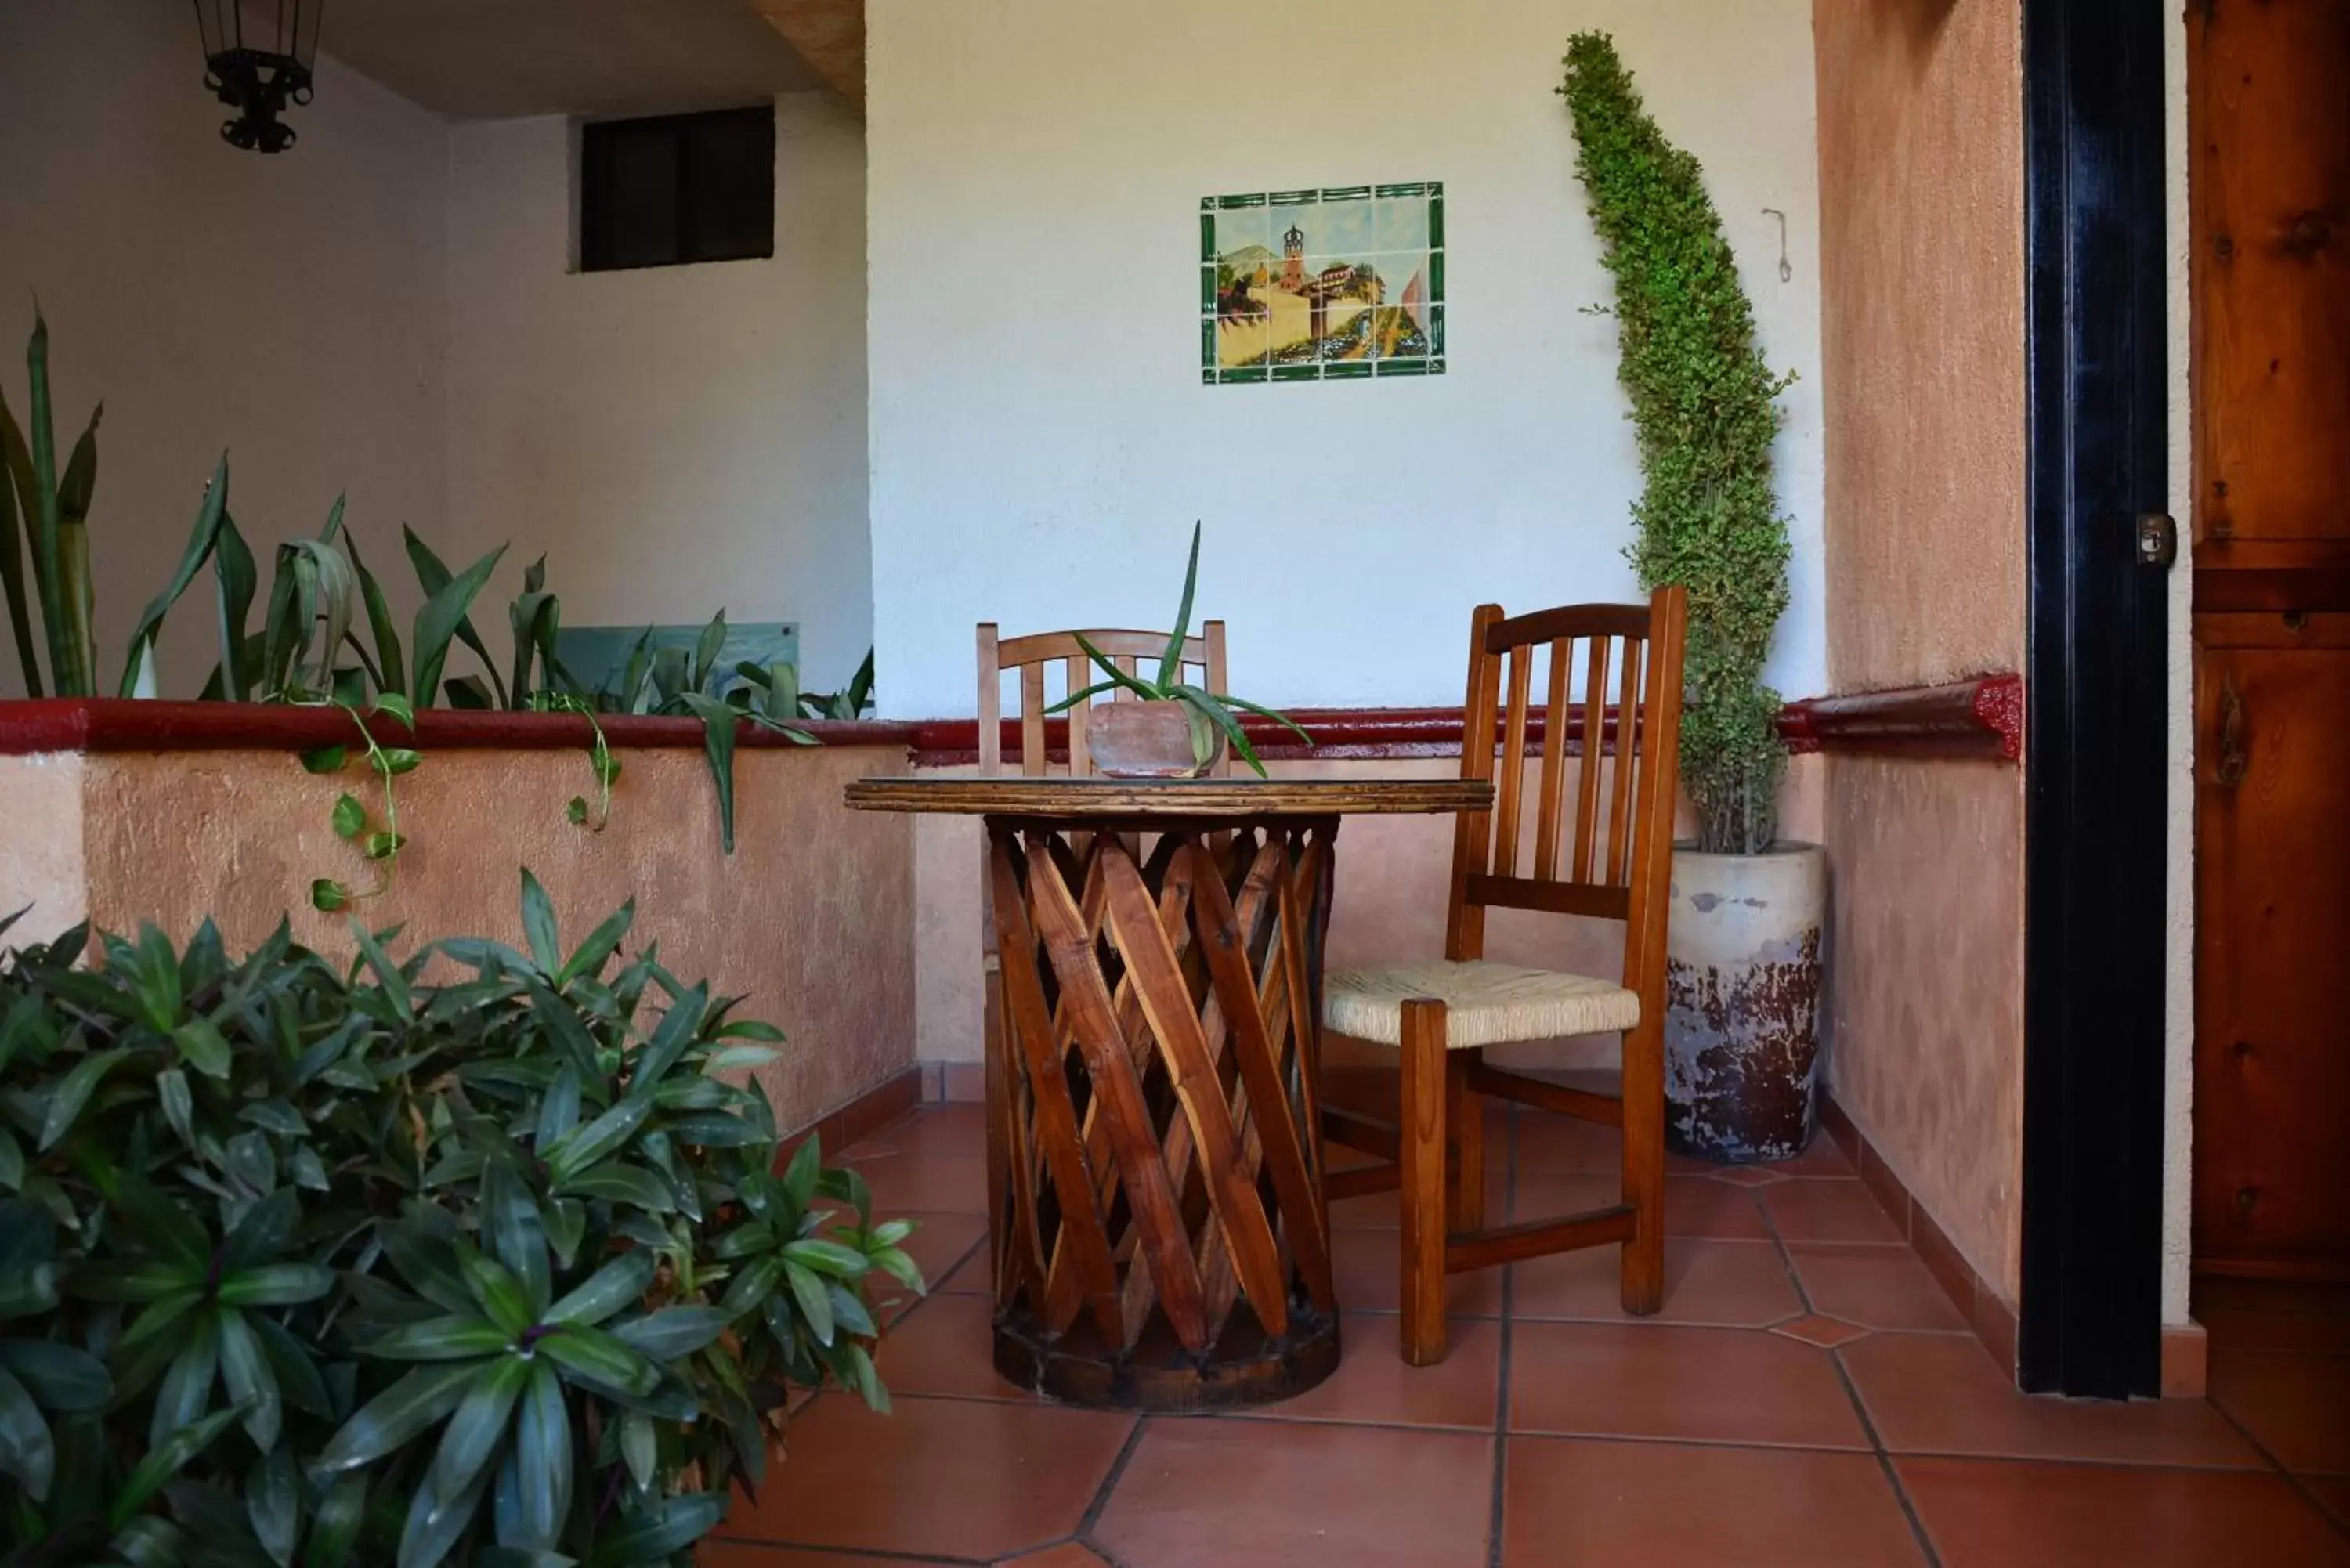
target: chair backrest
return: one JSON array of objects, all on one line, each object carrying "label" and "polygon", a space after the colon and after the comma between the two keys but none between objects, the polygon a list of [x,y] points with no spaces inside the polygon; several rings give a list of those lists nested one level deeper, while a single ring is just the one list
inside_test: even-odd
[{"label": "chair backrest", "polygon": [[[1447,928],[1447,957],[1459,960],[1482,957],[1485,909],[1497,906],[1627,921],[1625,985],[1646,994],[1661,984],[1676,793],[1687,605],[1684,588],[1657,589],[1649,604],[1570,606],[1510,618],[1492,604],[1472,612],[1461,776],[1492,780],[1498,746],[1500,773],[1492,811],[1458,818]],[[1526,753],[1535,715],[1542,719],[1542,764],[1531,846],[1524,842]],[[1571,697],[1579,647],[1585,688],[1579,702]],[[1537,664],[1543,666],[1544,701],[1533,701]],[[1570,818],[1565,784],[1570,772],[1576,777]]]},{"label": "chair backrest", "polygon": [[[992,775],[1005,772],[1002,743],[1003,674],[1018,671],[1017,713],[1022,739],[1015,771],[1035,777],[1048,772],[1045,722],[1047,706],[1103,679],[1076,640],[1081,634],[1126,674],[1147,669],[1154,676],[1167,644],[1169,633],[1116,629],[1049,632],[1001,639],[996,623],[980,623],[977,628],[979,757],[982,774]],[[1186,638],[1182,650],[1183,678],[1217,694],[1228,691],[1223,621],[1201,622],[1201,635]],[[1082,776],[1094,771],[1087,742],[1087,711],[1095,701],[1139,700],[1122,689],[1067,710],[1069,773]],[[1217,763],[1216,774],[1229,774],[1232,760],[1228,753]]]}]

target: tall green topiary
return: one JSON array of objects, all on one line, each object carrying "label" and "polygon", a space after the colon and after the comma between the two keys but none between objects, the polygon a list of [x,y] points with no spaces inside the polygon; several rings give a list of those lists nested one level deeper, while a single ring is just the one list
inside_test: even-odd
[{"label": "tall green topiary", "polygon": [[1782,700],[1760,680],[1776,623],[1788,603],[1789,535],[1775,500],[1771,448],[1780,417],[1775,400],[1794,378],[1772,372],[1756,344],[1752,312],[1695,157],[1669,141],[1646,109],[1607,34],[1586,31],[1571,39],[1563,88],[1579,145],[1577,170],[1616,287],[1622,384],[1629,396],[1646,484],[1634,510],[1640,534],[1628,553],[1645,587],[1676,583],[1688,588],[1690,610],[1680,771],[1699,820],[1699,849],[1717,853],[1757,853],[1771,844],[1784,752],[1774,725]]}]

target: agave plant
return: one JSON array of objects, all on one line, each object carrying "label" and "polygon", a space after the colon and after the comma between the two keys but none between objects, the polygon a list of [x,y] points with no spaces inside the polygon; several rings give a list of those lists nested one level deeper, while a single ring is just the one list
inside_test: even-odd
[{"label": "agave plant", "polygon": [[96,436],[104,405],[94,410],[60,476],[57,471],[47,327],[36,306],[35,326],[27,346],[29,436],[0,392],[0,580],[26,694],[38,698],[46,692],[26,579],[28,545],[32,587],[47,648],[51,684],[57,696],[94,695],[97,660],[94,635],[94,603],[87,527],[96,478]]},{"label": "agave plant", "polygon": [[[757,1486],[791,1386],[838,1383],[887,1407],[870,1354],[878,1333],[868,1286],[885,1276],[920,1289],[903,1221],[875,1223],[862,1181],[805,1142],[787,1163],[764,1093],[733,1079],[769,1058],[781,1035],[627,944],[634,913],[625,906],[567,951],[544,890],[523,874],[523,951],[486,940],[446,940],[395,960],[398,933],[352,927],[357,957],[346,970],[293,944],[285,926],[244,961],[232,961],[208,923],[182,950],[154,930],[104,940],[85,969],[86,929],[0,958],[0,1500],[11,1563],[98,1563],[231,1568],[567,1561],[606,1568],[671,1561],[723,1517],[732,1488]],[[463,978],[425,984],[428,964]]]},{"label": "agave plant", "polygon": [[1311,737],[1285,715],[1263,705],[1225,693],[1213,693],[1182,680],[1182,657],[1194,600],[1201,539],[1201,527],[1196,522],[1176,620],[1155,677],[1126,673],[1080,633],[1076,636],[1080,648],[1107,679],[1074,691],[1046,711],[1058,713],[1112,691],[1128,690],[1143,701],[1180,702],[1190,719],[1193,758],[1203,766],[1214,756],[1219,735],[1261,778],[1267,773],[1233,712],[1245,711],[1275,722],[1311,745]]}]

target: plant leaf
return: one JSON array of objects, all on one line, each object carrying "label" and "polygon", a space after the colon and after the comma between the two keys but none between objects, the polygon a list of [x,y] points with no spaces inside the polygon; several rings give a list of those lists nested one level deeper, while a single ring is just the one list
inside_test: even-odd
[{"label": "plant leaf", "polygon": [[1175,624],[1162,658],[1158,676],[1158,684],[1163,689],[1170,688],[1181,680],[1182,654],[1193,605],[1201,543],[1201,524],[1195,521],[1185,580]]},{"label": "plant leaf", "polygon": [[737,730],[742,715],[724,701],[691,690],[681,693],[677,700],[703,722],[705,758],[716,790],[720,813],[723,853],[731,857],[734,848],[734,786],[733,765]]},{"label": "plant leaf", "polygon": [[177,1429],[165,1440],[154,1444],[108,1503],[108,1527],[116,1532],[139,1513],[176,1473],[203,1450],[243,1413],[232,1406]]},{"label": "plant leaf", "polygon": [[1081,633],[1073,633],[1075,639],[1080,648],[1106,675],[1113,685],[1131,691],[1144,701],[1165,701],[1166,693],[1159,689],[1123,671]]},{"label": "plant leaf", "polygon": [[35,1501],[46,1501],[53,1480],[56,1458],[54,1441],[46,1419],[29,1391],[4,1367],[0,1367],[0,1471],[16,1476]]},{"label": "plant leaf", "polygon": [[244,1480],[247,1513],[255,1535],[269,1556],[283,1568],[289,1568],[300,1530],[301,1484],[298,1468],[291,1447],[264,1452],[247,1470]]},{"label": "plant leaf", "polygon": [[469,1384],[479,1375],[477,1363],[463,1362],[421,1367],[409,1373],[355,1413],[332,1438],[312,1465],[314,1471],[329,1474],[354,1469],[392,1453],[446,1417],[463,1398]]},{"label": "plant leaf", "polygon": [[41,1153],[49,1150],[69,1131],[98,1086],[111,1069],[131,1053],[125,1047],[116,1047],[86,1054],[64,1075],[52,1094],[45,1114],[36,1147]]},{"label": "plant leaf", "polygon": [[576,978],[597,975],[622,940],[632,925],[635,909],[633,898],[624,902],[619,909],[601,922],[553,977],[557,991],[567,987]]},{"label": "plant leaf", "polygon": [[521,913],[527,946],[533,959],[543,973],[555,976],[561,968],[561,954],[557,940],[557,923],[550,898],[526,867],[521,870]]},{"label": "plant leaf", "polygon": [[[429,597],[416,615],[411,639],[415,673],[410,697],[420,707],[430,707],[441,680],[452,638],[458,638],[489,666],[489,656],[466,615],[471,604],[489,578],[506,546],[501,544],[462,573],[433,587],[424,561],[439,562],[411,532],[406,534],[411,560],[416,563],[420,577],[426,580]],[[505,693],[501,689],[498,699],[503,706]]]},{"label": "plant leaf", "polygon": [[[144,659],[151,657],[155,638],[169,610],[173,607],[213,553],[224,514],[229,483],[227,453],[223,452],[201,498],[196,518],[177,566],[163,589],[146,607],[136,624],[126,656],[126,665],[117,695],[133,697]],[[244,560],[249,576],[251,564],[249,553]],[[249,604],[252,588],[248,586],[244,594]],[[228,579],[224,576],[224,595]]]},{"label": "plant leaf", "polygon": [[519,1355],[503,1355],[488,1365],[449,1419],[430,1478],[431,1488],[443,1505],[452,1502],[469,1490],[479,1491],[478,1481],[489,1472],[491,1459],[508,1426],[514,1407],[531,1375],[531,1362]]},{"label": "plant leaf", "polygon": [[365,806],[354,795],[345,793],[339,795],[330,813],[330,825],[337,836],[348,840],[357,837],[367,826],[368,815]]},{"label": "plant leaf", "polygon": [[556,1550],[571,1502],[573,1477],[570,1424],[559,1376],[551,1363],[536,1362],[521,1403],[512,1459],[517,1537],[500,1543],[526,1550],[550,1552]]},{"label": "plant leaf", "polygon": [[657,1262],[650,1250],[639,1248],[619,1254],[546,1311],[544,1323],[595,1326],[629,1306],[642,1300],[654,1276]]},{"label": "plant leaf", "polygon": [[647,1315],[614,1324],[610,1330],[615,1338],[658,1363],[673,1363],[713,1342],[732,1320],[732,1314],[713,1306],[682,1305],[664,1308]]},{"label": "plant leaf", "polygon": [[821,1345],[831,1346],[835,1334],[835,1322],[829,1295],[820,1277],[802,1262],[785,1259],[785,1276],[802,1313],[808,1322],[811,1332]]},{"label": "plant leaf", "polygon": [[280,1428],[282,1400],[275,1376],[243,1312],[225,1308],[219,1313],[219,1365],[222,1380],[230,1397],[243,1409],[244,1428],[257,1449],[265,1453],[276,1446]]}]

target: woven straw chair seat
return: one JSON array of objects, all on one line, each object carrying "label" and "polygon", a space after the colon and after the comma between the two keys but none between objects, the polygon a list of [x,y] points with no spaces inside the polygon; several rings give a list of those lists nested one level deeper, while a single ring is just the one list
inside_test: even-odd
[{"label": "woven straw chair seat", "polygon": [[1457,1049],[1630,1030],[1639,1022],[1639,995],[1614,981],[1477,961],[1337,971],[1326,976],[1324,1023],[1332,1031],[1376,1044],[1400,1046],[1402,1002],[1412,998],[1431,998],[1446,1003],[1446,1044]]}]

